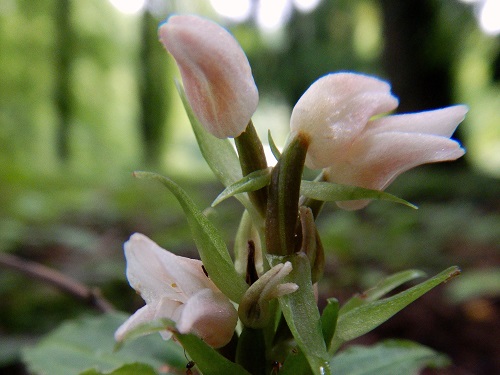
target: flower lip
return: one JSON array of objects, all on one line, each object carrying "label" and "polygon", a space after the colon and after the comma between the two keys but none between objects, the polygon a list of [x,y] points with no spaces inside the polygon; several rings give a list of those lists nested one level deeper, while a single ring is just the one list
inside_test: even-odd
[{"label": "flower lip", "polygon": [[236,40],[228,31],[212,21],[194,15],[173,15],[160,25],[159,30],[160,40],[176,61],[181,74],[188,101],[201,124],[212,134],[220,138],[235,137],[242,133],[245,129],[257,107],[258,99],[258,93],[247,57]]}]

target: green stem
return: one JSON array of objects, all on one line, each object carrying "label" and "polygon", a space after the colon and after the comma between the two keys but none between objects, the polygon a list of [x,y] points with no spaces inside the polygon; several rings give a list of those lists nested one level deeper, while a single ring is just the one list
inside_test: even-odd
[{"label": "green stem", "polygon": [[[235,138],[235,143],[238,153],[243,176],[245,176],[253,172],[264,169],[268,167],[266,158],[263,147],[251,120],[242,134]],[[267,202],[267,187],[248,193],[250,200],[262,215],[264,215]]]},{"label": "green stem", "polygon": [[279,161],[273,170],[270,183],[266,219],[266,244],[268,253],[274,255],[288,255],[298,251],[297,247],[301,243],[296,238],[298,219],[299,200],[301,179],[306,155],[309,142],[307,137],[299,133],[292,138],[283,152]]},{"label": "green stem", "polygon": [[265,343],[262,329],[254,329],[244,326],[239,338],[238,348],[236,354],[236,362],[242,366],[253,375],[260,375],[265,374],[266,366]]}]

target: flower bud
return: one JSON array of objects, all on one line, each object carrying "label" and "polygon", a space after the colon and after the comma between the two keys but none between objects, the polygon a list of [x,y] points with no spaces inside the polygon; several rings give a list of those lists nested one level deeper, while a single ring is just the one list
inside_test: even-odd
[{"label": "flower bud", "polygon": [[187,98],[198,119],[208,132],[219,138],[235,137],[241,134],[245,129],[257,107],[258,99],[258,92],[253,78],[248,60],[240,45],[229,32],[217,24],[201,17],[189,15],[177,15],[171,17],[159,27],[159,34],[160,40],[176,61],[181,74]]}]

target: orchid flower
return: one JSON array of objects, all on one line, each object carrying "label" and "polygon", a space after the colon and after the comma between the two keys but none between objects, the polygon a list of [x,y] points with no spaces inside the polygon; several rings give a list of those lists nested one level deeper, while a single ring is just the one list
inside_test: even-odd
[{"label": "orchid flower", "polygon": [[[351,73],[339,73],[325,76],[316,81],[299,100],[292,112],[291,123],[292,132],[300,133],[308,137],[309,145],[306,161],[307,166],[314,169],[325,168],[323,175],[327,181],[383,191],[401,173],[422,164],[455,160],[465,153],[458,142],[450,138],[458,125],[464,118],[468,107],[461,105],[453,106],[437,110],[373,118],[396,108],[399,101],[390,93],[390,85],[373,77]],[[336,202],[339,207],[352,210],[362,208],[368,204],[369,200]]]},{"label": "orchid flower", "polygon": [[180,71],[188,101],[201,124],[205,127],[207,131],[219,138],[235,137],[241,134],[245,129],[257,107],[259,97],[248,60],[240,45],[228,31],[212,21],[197,16],[187,15],[183,16],[177,15],[171,17],[159,27],[159,34],[160,40],[176,61]]},{"label": "orchid flower", "polygon": [[[130,284],[141,296],[147,304],[138,310],[124,323],[119,327],[115,334],[116,341],[120,341],[126,333],[143,323],[162,318],[167,318],[175,321],[177,330],[181,333],[194,333],[214,348],[221,347],[228,343],[232,337],[238,318],[237,311],[227,297],[219,291],[203,270],[201,261],[178,256],[163,249],[147,237],[138,233],[134,233],[124,246],[127,263],[127,278]],[[163,339],[169,339],[172,334],[166,330],[161,332]]]}]

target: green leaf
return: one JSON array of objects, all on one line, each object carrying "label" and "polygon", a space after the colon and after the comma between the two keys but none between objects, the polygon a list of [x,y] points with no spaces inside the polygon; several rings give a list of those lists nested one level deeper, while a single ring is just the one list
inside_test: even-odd
[{"label": "green leaf", "polygon": [[205,375],[219,375],[223,374],[240,375],[250,375],[243,367],[229,360],[223,356],[214,349],[208,345],[203,340],[192,334],[180,334],[177,332],[173,332],[176,338],[184,348],[201,372]]},{"label": "green leaf", "polygon": [[182,349],[179,345],[172,341],[164,341],[159,334],[146,336],[134,342],[125,344],[121,351],[115,352],[114,332],[129,316],[122,313],[111,313],[104,315],[86,317],[64,323],[55,330],[46,336],[37,345],[23,349],[23,359],[31,373],[38,374],[63,375],[73,375],[89,369],[104,372],[111,372],[127,364],[138,362],[151,366],[156,369],[166,364],[181,369],[185,366],[185,360]]},{"label": "green leaf", "polygon": [[324,340],[326,344],[328,350],[334,335],[336,327],[339,311],[339,301],[334,298],[329,298],[327,301],[327,306],[325,307],[321,316],[322,329]]},{"label": "green leaf", "polygon": [[141,363],[134,363],[132,364],[128,364],[121,367],[113,371],[109,372],[102,372],[94,369],[90,369],[80,373],[79,375],[156,375],[158,374],[153,367],[149,365]]},{"label": "green leaf", "polygon": [[281,257],[271,257],[272,264],[275,265],[284,261],[291,261],[293,268],[292,272],[285,278],[284,282],[291,282],[295,283],[299,286],[298,290],[293,293],[279,297],[280,306],[289,328],[293,335],[299,347],[306,357],[313,374],[321,375],[330,374],[328,362],[329,358],[323,337],[320,317],[315,298],[312,286],[309,260],[304,253],[298,253],[291,256]]},{"label": "green leaf", "polygon": [[425,276],[424,272],[417,270],[407,270],[395,274],[388,277],[379,282],[376,286],[359,295],[355,295],[342,306],[340,313],[344,314],[356,307],[379,299],[396,288],[407,282],[417,278]]},{"label": "green leaf", "polygon": [[380,300],[373,301],[355,308],[343,313],[341,309],[337,324],[337,328],[330,348],[330,352],[337,350],[342,343],[358,337],[372,330],[387,320],[412,302],[438,285],[458,275],[460,271],[458,267],[451,267],[432,278],[407,290],[393,296]]},{"label": "green leaf", "polygon": [[211,206],[214,207],[226,199],[235,195],[260,189],[268,185],[270,181],[271,175],[271,171],[270,167],[265,169],[256,171],[249,174],[244,177],[238,181],[227,187],[214,201]]},{"label": "green leaf", "polygon": [[290,353],[286,358],[281,369],[278,371],[279,375],[310,375],[311,371],[307,360],[302,351],[298,349]]},{"label": "green leaf", "polygon": [[389,340],[371,347],[357,346],[353,346],[335,356],[330,363],[332,371],[335,375],[393,375],[416,374],[426,367],[443,367],[449,364],[447,357],[429,348],[413,342],[400,340]]},{"label": "green leaf", "polygon": [[353,186],[321,181],[309,181],[303,180],[301,184],[301,194],[309,198],[321,201],[340,201],[366,199],[384,200],[402,204],[412,208],[417,209],[418,207],[406,201],[391,194],[382,191],[369,189]]},{"label": "green leaf", "polygon": [[238,303],[248,287],[244,280],[236,271],[225,243],[219,232],[199,209],[183,189],[171,180],[158,174],[149,172],[134,172],[135,176],[141,178],[149,178],[159,181],[171,191],[177,199],[183,209],[188,221],[194,240],[199,252],[202,261],[211,279],[220,290],[229,298]]},{"label": "green leaf", "polygon": [[[181,84],[176,81],[176,86],[189,119],[199,147],[204,158],[216,177],[225,187],[229,186],[238,181],[242,178],[242,173],[240,163],[236,152],[231,142],[227,139],[220,139],[214,136],[210,133],[200,124],[193,111],[186,97],[185,92]],[[260,217],[246,194],[235,196],[252,215],[252,217]]]}]

